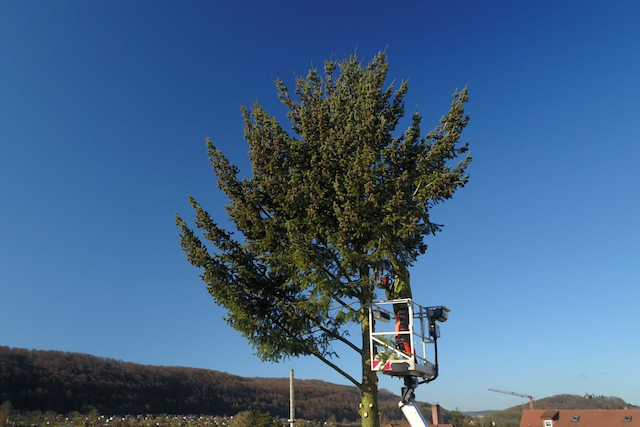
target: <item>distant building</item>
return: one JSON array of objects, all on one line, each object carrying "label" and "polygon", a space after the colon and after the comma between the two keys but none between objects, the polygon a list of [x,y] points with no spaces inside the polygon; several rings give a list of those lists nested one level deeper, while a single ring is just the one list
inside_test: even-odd
[{"label": "distant building", "polygon": [[524,410],[521,421],[520,427],[640,427],[640,409],[590,410],[585,410],[581,409],[571,410]]}]

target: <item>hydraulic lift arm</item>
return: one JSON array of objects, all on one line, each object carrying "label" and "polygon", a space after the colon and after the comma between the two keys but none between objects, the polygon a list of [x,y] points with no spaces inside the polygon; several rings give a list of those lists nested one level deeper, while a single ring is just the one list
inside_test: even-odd
[{"label": "hydraulic lift arm", "polygon": [[404,377],[405,387],[402,388],[402,400],[398,404],[407,420],[412,427],[430,427],[422,415],[415,403],[414,391],[418,384],[419,384],[417,379],[412,377]]}]

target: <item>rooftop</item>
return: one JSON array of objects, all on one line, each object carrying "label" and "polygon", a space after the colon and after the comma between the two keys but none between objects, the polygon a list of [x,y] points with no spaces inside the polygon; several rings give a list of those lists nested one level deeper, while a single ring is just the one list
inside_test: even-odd
[{"label": "rooftop", "polygon": [[[524,410],[521,421],[520,427],[640,427],[640,409],[617,409],[609,410],[605,409],[593,410],[585,410],[581,409],[571,410]],[[551,421],[551,424],[545,424],[545,421]]]}]

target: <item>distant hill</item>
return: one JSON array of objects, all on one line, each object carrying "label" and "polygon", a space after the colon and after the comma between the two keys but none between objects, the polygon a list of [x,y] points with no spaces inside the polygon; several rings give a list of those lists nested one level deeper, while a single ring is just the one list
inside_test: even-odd
[{"label": "distant hill", "polygon": [[[554,409],[558,410],[565,409],[622,409],[626,407],[631,409],[639,407],[627,403],[623,400],[617,397],[610,397],[589,395],[583,396],[578,395],[562,394],[536,400],[534,404],[535,409]],[[503,426],[507,425],[516,427],[520,425],[520,421],[522,417],[522,411],[529,409],[529,403],[515,406],[502,411],[485,411],[473,413],[465,413],[473,418],[481,419],[484,425],[493,421],[496,425]]]},{"label": "distant hill", "polygon": [[[24,411],[54,411],[61,414],[76,411],[87,413],[94,408],[102,414],[193,414],[232,415],[245,410],[256,410],[287,418],[289,405],[289,378],[247,378],[217,371],[193,368],[144,365],[76,353],[20,349],[0,346],[0,402],[10,401],[14,407]],[[296,413],[300,418],[312,420],[326,420],[333,415],[338,420],[354,421],[358,419],[357,406],[360,401],[360,391],[354,387],[333,384],[318,380],[295,380]],[[385,390],[379,392],[380,411],[391,420],[402,420],[402,414],[397,405],[400,398]],[[430,405],[418,403],[425,416],[431,413]],[[448,421],[453,413],[443,409],[443,418]]]}]

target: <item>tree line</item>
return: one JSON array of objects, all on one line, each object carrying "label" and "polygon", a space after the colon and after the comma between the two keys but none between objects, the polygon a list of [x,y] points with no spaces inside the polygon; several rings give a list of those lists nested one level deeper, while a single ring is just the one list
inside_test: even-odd
[{"label": "tree line", "polygon": [[[23,349],[0,346],[0,403],[10,401],[14,408],[24,411],[53,411],[59,413],[79,412],[85,414],[94,409],[103,414],[189,414],[234,415],[244,411],[256,411],[287,419],[289,404],[289,378],[247,378],[217,371],[194,368],[144,365],[77,353]],[[295,380],[296,398],[296,412],[299,417],[310,420],[346,420],[350,422],[359,420],[358,407],[361,392],[355,387],[339,385],[317,380]],[[402,420],[402,414],[396,405],[400,398],[383,390],[380,394],[381,412],[388,421]],[[423,414],[430,414],[430,404],[420,403]],[[451,412],[443,410],[445,420],[451,418]]]}]

